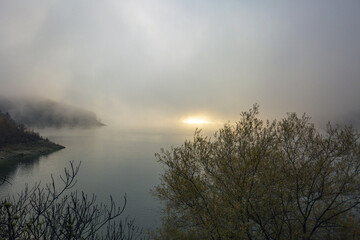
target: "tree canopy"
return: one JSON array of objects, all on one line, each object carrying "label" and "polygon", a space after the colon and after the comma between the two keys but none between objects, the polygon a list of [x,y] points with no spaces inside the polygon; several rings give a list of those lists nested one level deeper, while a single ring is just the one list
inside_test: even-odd
[{"label": "tree canopy", "polygon": [[359,133],[350,126],[327,125],[326,130],[321,131],[317,130],[306,115],[300,116],[291,112],[282,120],[264,121],[258,117],[258,104],[248,111],[241,113],[241,119],[233,125],[227,124],[215,134],[213,138],[204,136],[197,130],[192,141],[186,141],[183,145],[166,150],[162,150],[156,156],[165,169],[161,177],[161,183],[153,191],[156,196],[165,203],[165,214],[162,227],[155,234],[158,239],[329,239],[359,239],[357,222],[359,215],[356,210],[360,203],[360,160]]}]

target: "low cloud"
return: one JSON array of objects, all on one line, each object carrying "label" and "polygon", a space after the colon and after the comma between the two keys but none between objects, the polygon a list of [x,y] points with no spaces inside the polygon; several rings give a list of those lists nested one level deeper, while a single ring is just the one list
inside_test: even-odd
[{"label": "low cloud", "polygon": [[120,124],[130,124],[149,127],[163,121],[175,121],[185,115],[204,113],[226,120],[236,120],[240,112],[249,108],[255,102],[259,103],[265,117],[280,118],[290,111],[307,112],[317,121],[337,120],[360,111],[358,100],[360,70],[358,66],[360,59],[360,31],[358,27],[360,3],[356,2],[339,3],[335,1],[301,1],[266,3],[246,1],[237,2],[195,1],[170,2],[162,0],[146,1],[118,1],[108,0],[96,2],[64,0],[41,3],[30,1],[1,1],[0,9],[0,94],[19,97],[30,96],[42,97],[92,110],[107,119],[119,119]]}]

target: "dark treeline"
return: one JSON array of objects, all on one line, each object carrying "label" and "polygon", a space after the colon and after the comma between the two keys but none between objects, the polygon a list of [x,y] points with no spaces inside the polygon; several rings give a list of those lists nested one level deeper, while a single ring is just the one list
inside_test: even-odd
[{"label": "dark treeline", "polygon": [[40,140],[42,139],[39,135],[39,134],[32,131],[25,127],[25,125],[21,124],[17,124],[11,117],[8,113],[4,113],[0,111],[0,146],[3,146],[8,144],[21,143],[35,142]]}]

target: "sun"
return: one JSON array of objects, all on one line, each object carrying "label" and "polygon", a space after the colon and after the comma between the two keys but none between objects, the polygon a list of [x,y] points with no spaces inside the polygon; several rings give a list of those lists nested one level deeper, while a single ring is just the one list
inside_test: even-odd
[{"label": "sun", "polygon": [[210,123],[209,121],[204,118],[202,118],[190,117],[192,118],[188,118],[183,121],[184,123],[189,124],[206,124]]}]

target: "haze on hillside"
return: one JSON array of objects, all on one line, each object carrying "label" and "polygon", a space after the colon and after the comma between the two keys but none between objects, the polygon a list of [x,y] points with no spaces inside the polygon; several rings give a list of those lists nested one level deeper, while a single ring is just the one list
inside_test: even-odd
[{"label": "haze on hillside", "polygon": [[253,103],[258,103],[265,118],[281,117],[287,112],[306,112],[319,124],[328,120],[352,123],[359,126],[360,54],[360,2],[327,0],[313,1],[192,1],[140,0],[118,1],[114,0],[94,1],[84,1],[58,0],[41,2],[28,0],[0,1],[0,95],[10,97],[41,97],[92,110],[107,124],[115,124],[125,127],[144,128],[186,126],[185,119],[194,119],[195,123],[207,118],[207,127],[238,119],[240,112],[249,109]]},{"label": "haze on hillside", "polygon": [[25,125],[29,127],[44,128],[91,128],[104,126],[93,112],[83,109],[74,107],[46,99],[38,98],[5,98],[0,96],[0,110],[7,113],[17,122]]}]

